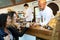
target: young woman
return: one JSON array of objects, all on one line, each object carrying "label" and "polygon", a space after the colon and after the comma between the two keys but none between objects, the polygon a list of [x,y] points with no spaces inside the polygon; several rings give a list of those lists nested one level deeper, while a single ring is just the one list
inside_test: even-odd
[{"label": "young woman", "polygon": [[10,35],[13,35],[9,33],[11,32],[6,28],[7,24],[7,14],[0,14],[0,40],[8,40],[6,39],[10,40]]},{"label": "young woman", "polygon": [[18,18],[17,14],[14,12],[9,14],[8,12],[8,16],[10,16],[11,20],[12,20],[10,26],[8,28],[12,33],[14,37],[15,38],[17,39],[15,40],[18,40],[18,37],[22,37],[24,33],[29,29],[26,27],[20,32],[16,29],[20,26],[16,21]]}]

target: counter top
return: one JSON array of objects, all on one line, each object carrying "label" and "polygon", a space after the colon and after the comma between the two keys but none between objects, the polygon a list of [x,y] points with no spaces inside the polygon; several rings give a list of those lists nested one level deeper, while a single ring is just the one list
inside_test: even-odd
[{"label": "counter top", "polygon": [[52,30],[50,30],[43,28],[40,26],[34,26],[36,27],[33,26],[29,28],[26,33],[27,34],[34,36],[45,39],[48,39],[46,40],[50,39],[50,38],[52,34]]}]

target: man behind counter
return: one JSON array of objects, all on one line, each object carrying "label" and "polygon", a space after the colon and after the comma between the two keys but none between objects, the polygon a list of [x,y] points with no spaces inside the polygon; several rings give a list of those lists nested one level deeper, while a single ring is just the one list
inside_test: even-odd
[{"label": "man behind counter", "polygon": [[28,4],[25,3],[24,5],[24,9],[25,8],[23,12],[24,12],[26,20],[27,21],[32,21],[33,19],[33,12],[31,8],[30,8]]},{"label": "man behind counter", "polygon": [[40,11],[37,18],[39,20],[39,24],[42,26],[44,26],[48,24],[50,20],[54,17],[52,9],[47,6],[46,4],[46,0],[38,0],[38,4],[40,9]]}]

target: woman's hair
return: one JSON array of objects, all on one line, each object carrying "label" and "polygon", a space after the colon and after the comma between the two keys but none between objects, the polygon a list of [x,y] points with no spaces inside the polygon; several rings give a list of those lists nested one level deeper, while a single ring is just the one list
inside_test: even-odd
[{"label": "woman's hair", "polygon": [[16,13],[13,11],[9,13],[8,12],[8,16],[12,17],[10,18],[12,19],[14,14]]},{"label": "woman's hair", "polygon": [[15,11],[11,11],[13,12],[8,13],[8,16],[12,17],[11,18],[12,20],[15,13],[18,18],[18,16]]},{"label": "woman's hair", "polygon": [[7,14],[0,14],[0,27],[6,27],[7,18]]}]

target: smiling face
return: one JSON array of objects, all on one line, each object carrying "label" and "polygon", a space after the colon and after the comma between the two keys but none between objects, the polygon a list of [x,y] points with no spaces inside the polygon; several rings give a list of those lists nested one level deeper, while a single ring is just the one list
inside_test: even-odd
[{"label": "smiling face", "polygon": [[15,13],[13,16],[13,22],[16,22],[17,18],[17,15]]},{"label": "smiling face", "polygon": [[38,4],[40,9],[43,10],[45,9],[46,5],[46,0],[38,0]]},{"label": "smiling face", "polygon": [[7,16],[7,20],[6,24],[9,25],[11,24],[11,20],[12,21],[10,16]]}]

